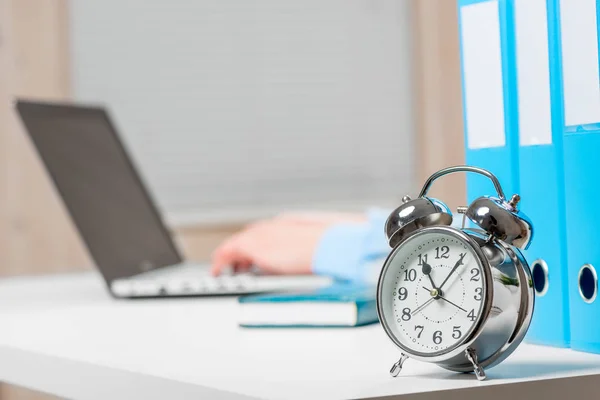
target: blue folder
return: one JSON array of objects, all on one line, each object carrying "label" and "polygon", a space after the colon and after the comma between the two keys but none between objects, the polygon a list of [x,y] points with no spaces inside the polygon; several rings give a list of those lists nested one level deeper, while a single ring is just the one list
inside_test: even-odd
[{"label": "blue folder", "polygon": [[600,244],[598,238],[598,225],[600,221],[600,208],[597,203],[600,198],[600,167],[598,163],[600,148],[600,86],[598,56],[598,8],[596,0],[587,0],[574,2],[561,0],[559,14],[561,47],[562,87],[564,111],[564,135],[565,201],[567,238],[571,348],[578,350],[600,353],[600,300],[596,298],[598,289],[597,272],[600,267]]},{"label": "blue folder", "polygon": [[559,27],[557,16],[558,0],[514,0],[514,22],[516,42],[517,90],[519,133],[519,164],[521,209],[533,221],[536,233],[529,249],[524,252],[531,268],[536,296],[534,316],[525,340],[538,344],[569,347],[569,313],[567,271],[567,262],[563,154],[563,120],[561,67],[557,60],[560,54]]},{"label": "blue folder", "polygon": [[[458,0],[463,100],[463,109],[466,155],[466,163],[487,169],[496,175],[500,181],[506,194],[518,193],[518,138],[516,132],[516,102],[510,97],[516,87],[514,57],[514,31],[512,25],[512,3],[505,0]],[[469,202],[485,194],[494,195],[495,191],[489,179],[471,173],[467,178],[467,198]]]}]

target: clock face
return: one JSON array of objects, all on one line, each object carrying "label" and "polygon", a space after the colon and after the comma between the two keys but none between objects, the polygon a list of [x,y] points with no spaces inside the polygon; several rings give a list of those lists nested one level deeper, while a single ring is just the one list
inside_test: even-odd
[{"label": "clock face", "polygon": [[479,320],[483,307],[486,286],[484,282],[485,276],[478,258],[471,244],[451,229],[426,231],[413,236],[399,246],[389,258],[381,286],[380,300],[384,318],[388,329],[402,346],[411,352],[425,356],[430,356],[448,352],[464,342]]}]

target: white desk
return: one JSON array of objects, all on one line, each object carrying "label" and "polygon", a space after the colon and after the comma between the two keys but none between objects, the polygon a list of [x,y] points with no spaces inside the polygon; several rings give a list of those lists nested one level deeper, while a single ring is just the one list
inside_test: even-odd
[{"label": "white desk", "polygon": [[12,279],[0,281],[0,380],[70,398],[95,399],[166,399],[195,398],[218,399],[325,399],[390,397],[404,399],[421,399],[436,398],[444,391],[443,399],[519,399],[527,391],[532,398],[559,399],[576,393],[578,398],[597,398],[600,390],[600,356],[559,349],[523,345],[504,363],[488,372],[489,381],[479,382],[471,375],[449,373],[437,367],[409,360],[400,377],[393,379],[387,373],[399,354],[378,325],[355,329],[275,330],[241,329],[236,326],[236,301],[232,298],[115,301],[108,296],[98,275],[89,273],[63,276]]}]

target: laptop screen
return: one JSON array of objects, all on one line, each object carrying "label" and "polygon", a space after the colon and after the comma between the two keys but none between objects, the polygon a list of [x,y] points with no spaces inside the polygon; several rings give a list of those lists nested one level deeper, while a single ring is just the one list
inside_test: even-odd
[{"label": "laptop screen", "polygon": [[19,114],[61,196],[93,259],[107,281],[131,276],[160,267],[180,263],[181,259],[171,239],[147,190],[136,171],[105,110],[97,108],[19,101],[17,107]]}]

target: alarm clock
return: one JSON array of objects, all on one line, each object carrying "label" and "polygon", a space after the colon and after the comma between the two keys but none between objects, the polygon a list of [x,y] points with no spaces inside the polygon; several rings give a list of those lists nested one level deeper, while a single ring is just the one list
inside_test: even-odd
[{"label": "alarm clock", "polygon": [[[434,363],[446,369],[459,372],[474,372],[478,380],[486,379],[485,369],[495,366],[511,354],[521,342],[529,327],[534,307],[534,296],[530,269],[521,251],[529,246],[533,233],[531,221],[516,208],[521,197],[514,195],[508,201],[497,178],[487,170],[469,166],[455,166],[438,171],[428,178],[417,198],[404,197],[400,206],[391,213],[385,224],[385,232],[392,250],[385,262],[379,277],[377,289],[377,307],[380,321],[387,335],[400,350],[401,355],[390,371],[392,376],[398,376],[407,358]],[[459,207],[457,212],[462,215],[462,227],[452,227],[453,215],[449,208],[439,200],[426,196],[431,185],[438,178],[454,172],[466,172],[479,174],[491,179],[498,197],[483,196],[476,199],[467,207]],[[465,217],[471,221],[475,228],[465,228]]]}]

